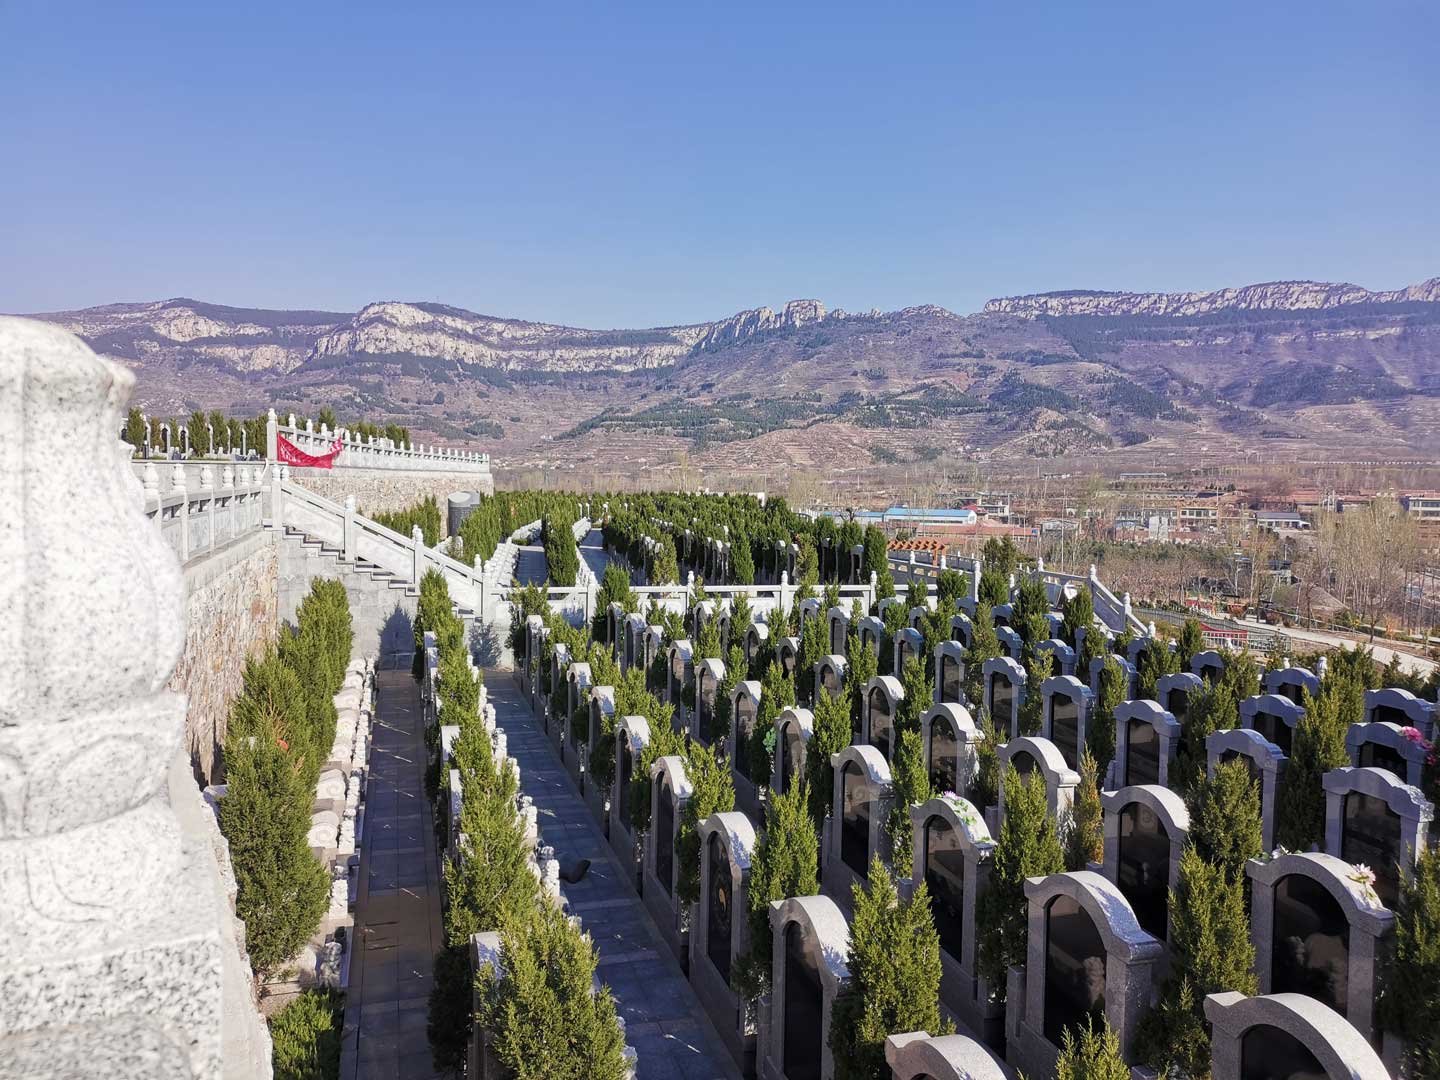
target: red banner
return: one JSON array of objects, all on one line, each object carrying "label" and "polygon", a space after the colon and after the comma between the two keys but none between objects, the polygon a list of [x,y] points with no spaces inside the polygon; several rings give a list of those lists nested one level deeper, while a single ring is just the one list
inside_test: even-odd
[{"label": "red banner", "polygon": [[335,459],[343,448],[342,440],[336,440],[329,451],[322,455],[311,455],[300,450],[282,435],[277,434],[277,456],[280,463],[295,466],[329,469],[333,468]]}]

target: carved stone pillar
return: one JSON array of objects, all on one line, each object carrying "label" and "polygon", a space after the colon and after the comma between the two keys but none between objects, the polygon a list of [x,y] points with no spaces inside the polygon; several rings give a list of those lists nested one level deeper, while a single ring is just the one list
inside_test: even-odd
[{"label": "carved stone pillar", "polygon": [[0,602],[8,616],[0,626],[0,940],[0,1077],[268,1077],[270,1044],[250,998],[249,970],[237,941],[226,846],[201,800],[181,751],[186,700],[165,688],[182,649],[185,627],[182,578],[175,554],[142,511],[143,492],[116,443],[134,378],[56,326],[0,317],[0,419],[11,436],[0,449]]}]

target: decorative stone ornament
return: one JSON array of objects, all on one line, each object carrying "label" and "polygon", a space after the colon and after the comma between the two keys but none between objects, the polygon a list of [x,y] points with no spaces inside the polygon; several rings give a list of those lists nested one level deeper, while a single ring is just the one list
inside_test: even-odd
[{"label": "decorative stone ornament", "polygon": [[183,584],[176,555],[142,513],[143,492],[117,436],[135,378],[59,328],[27,320],[0,318],[0,414],[8,427],[0,476],[0,598],[8,615],[0,624],[6,660],[0,675],[0,1075],[142,1077],[269,1076],[269,1044],[254,1008],[214,847],[221,843],[181,753],[185,699],[165,689],[184,644]]}]

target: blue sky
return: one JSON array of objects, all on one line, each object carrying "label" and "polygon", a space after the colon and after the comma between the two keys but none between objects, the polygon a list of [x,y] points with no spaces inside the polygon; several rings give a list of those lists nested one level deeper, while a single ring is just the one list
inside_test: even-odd
[{"label": "blue sky", "polygon": [[1298,277],[1391,288],[1440,274],[1440,14],[1423,2],[1074,3],[776,4],[419,3],[82,4],[0,1],[0,310],[29,311],[185,295],[233,305],[354,309],[372,299],[436,300],[488,313],[592,326],[635,326],[696,321],[802,296],[854,310],[932,303],[971,312],[991,296],[1066,288],[1198,289]]}]

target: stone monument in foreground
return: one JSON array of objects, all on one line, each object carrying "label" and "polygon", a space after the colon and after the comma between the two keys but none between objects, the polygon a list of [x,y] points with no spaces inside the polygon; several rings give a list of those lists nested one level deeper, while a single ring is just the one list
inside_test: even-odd
[{"label": "stone monument in foreground", "polygon": [[0,839],[0,1078],[254,1078],[271,1074],[268,1035],[253,1003],[224,842],[200,799],[181,751],[185,700],[165,688],[184,643],[183,583],[175,555],[141,513],[142,495],[118,436],[134,378],[58,327],[0,317],[0,515]]}]

